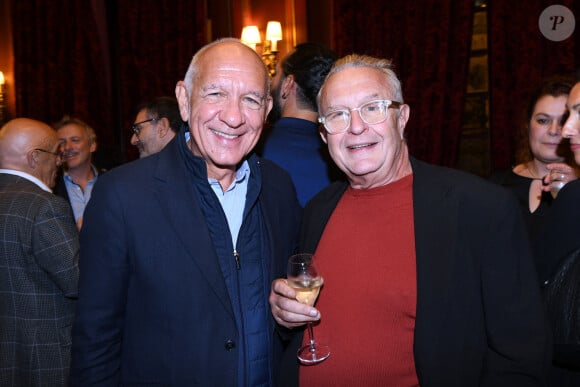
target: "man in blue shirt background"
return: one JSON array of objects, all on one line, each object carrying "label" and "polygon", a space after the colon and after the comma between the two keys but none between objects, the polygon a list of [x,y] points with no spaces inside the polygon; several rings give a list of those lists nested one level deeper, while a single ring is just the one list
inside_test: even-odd
[{"label": "man in blue shirt background", "polygon": [[82,223],[84,210],[91,197],[93,187],[96,182],[99,172],[92,162],[93,154],[97,149],[96,135],[94,130],[87,124],[80,119],[68,116],[64,116],[59,122],[54,125],[61,143],[61,150],[63,154],[63,170],[59,173],[54,191],[58,195],[63,197],[68,200],[71,205],[78,228],[80,229]]},{"label": "man in blue shirt background", "polygon": [[317,193],[331,182],[342,175],[329,159],[326,148],[323,144],[319,135],[318,116],[316,101],[316,96],[327,74],[337,57],[336,53],[327,47],[314,43],[301,43],[278,63],[277,70],[272,82],[273,107],[267,119],[275,124],[264,140],[262,156],[273,161],[289,172],[296,187],[299,200],[302,206]]}]

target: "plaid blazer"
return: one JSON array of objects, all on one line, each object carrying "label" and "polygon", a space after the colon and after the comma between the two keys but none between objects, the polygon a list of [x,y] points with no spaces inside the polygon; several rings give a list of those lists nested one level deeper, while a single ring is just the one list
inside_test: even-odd
[{"label": "plaid blazer", "polygon": [[0,386],[67,386],[70,362],[71,330],[76,302],[78,282],[78,256],[79,252],[78,233],[70,207],[64,199],[43,190],[25,178],[13,175],[0,173]]}]

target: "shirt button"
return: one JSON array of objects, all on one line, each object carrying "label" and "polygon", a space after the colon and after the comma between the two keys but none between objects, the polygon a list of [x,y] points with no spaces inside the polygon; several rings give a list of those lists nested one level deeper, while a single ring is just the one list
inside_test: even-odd
[{"label": "shirt button", "polygon": [[230,351],[235,348],[236,345],[234,341],[230,340],[227,340],[225,343],[225,349],[228,351]]}]

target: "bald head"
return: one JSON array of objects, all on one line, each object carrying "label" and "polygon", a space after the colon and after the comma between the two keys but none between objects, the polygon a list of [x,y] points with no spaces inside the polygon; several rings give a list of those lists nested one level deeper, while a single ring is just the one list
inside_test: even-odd
[{"label": "bald head", "polygon": [[193,86],[194,78],[199,75],[200,70],[206,62],[210,68],[214,63],[221,63],[228,60],[232,63],[241,58],[247,62],[252,62],[256,69],[263,77],[265,86],[268,95],[270,91],[270,78],[268,71],[259,55],[252,49],[243,43],[239,39],[233,38],[223,38],[212,42],[199,49],[193,57],[184,79],[186,88],[190,93]]},{"label": "bald head", "polygon": [[30,174],[36,177],[52,188],[54,181],[57,169],[61,161],[57,155],[59,151],[59,141],[56,132],[48,125],[42,122],[26,118],[18,118],[10,121],[3,126],[0,130],[0,168],[16,170]]},{"label": "bald head", "polygon": [[256,53],[236,39],[229,38],[217,41],[206,46],[198,51],[193,58],[184,81],[179,81],[176,86],[176,93],[182,119],[189,123],[190,138],[189,145],[191,151],[204,159],[207,167],[208,177],[217,179],[222,187],[229,187],[235,176],[238,168],[257,143],[266,117],[272,106],[272,100],[269,94],[269,76],[264,64]]}]

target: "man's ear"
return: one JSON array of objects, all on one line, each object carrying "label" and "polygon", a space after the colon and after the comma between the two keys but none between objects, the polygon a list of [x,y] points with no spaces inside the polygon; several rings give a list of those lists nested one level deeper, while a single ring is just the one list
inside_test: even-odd
[{"label": "man's ear", "polygon": [[296,85],[294,78],[295,77],[291,74],[287,76],[286,76],[283,81],[281,87],[281,94],[282,98],[286,99],[288,96],[292,94],[293,90]]},{"label": "man's ear", "polygon": [[399,131],[400,133],[401,139],[404,139],[404,131],[410,115],[410,106],[406,104],[402,104],[399,109],[399,113],[397,118]]},{"label": "man's ear", "polygon": [[176,97],[178,101],[180,113],[181,117],[183,121],[188,122],[189,120],[189,112],[190,108],[189,103],[189,96],[186,89],[185,82],[179,80],[176,85],[175,91]]},{"label": "man's ear", "polygon": [[98,146],[97,147],[97,142],[95,141],[94,140],[90,146],[90,153],[94,153],[96,151]]},{"label": "man's ear", "polygon": [[29,151],[26,155],[27,164],[30,169],[35,169],[39,162],[39,158],[38,157],[39,151],[33,149]]},{"label": "man's ear", "polygon": [[157,130],[160,138],[162,138],[166,136],[169,131],[171,131],[171,129],[169,121],[166,117],[163,117],[157,120]]},{"label": "man's ear", "polygon": [[327,139],[328,133],[325,129],[322,124],[319,124],[319,134],[322,140],[326,145],[327,143]]}]

